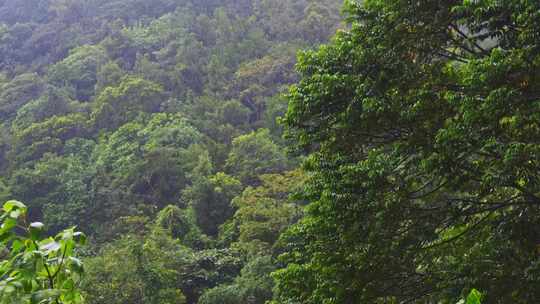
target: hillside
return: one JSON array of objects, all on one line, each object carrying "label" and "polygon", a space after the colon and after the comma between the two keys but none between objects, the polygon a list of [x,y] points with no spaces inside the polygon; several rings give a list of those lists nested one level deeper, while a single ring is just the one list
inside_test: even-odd
[{"label": "hillside", "polygon": [[288,155],[276,119],[286,110],[285,89],[298,78],[294,70],[297,52],[327,41],[340,23],[340,0],[322,0],[193,1],[187,0],[4,0],[0,5],[0,201],[16,198],[28,205],[30,220],[42,220],[50,234],[73,225],[86,234],[90,241],[82,253],[87,269],[84,292],[88,303],[262,303],[271,298],[273,283],[269,275],[275,268],[276,241],[282,231],[301,216],[303,201],[288,199],[305,178],[296,156]]}]

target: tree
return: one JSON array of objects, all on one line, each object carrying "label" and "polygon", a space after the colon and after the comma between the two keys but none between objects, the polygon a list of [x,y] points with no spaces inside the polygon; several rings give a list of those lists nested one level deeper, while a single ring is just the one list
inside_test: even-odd
[{"label": "tree", "polygon": [[311,201],[305,218],[283,237],[289,246],[281,260],[289,265],[276,273],[279,303],[420,303],[429,302],[456,303],[464,291],[476,286],[485,291],[488,303],[530,303],[539,298],[539,272],[538,238],[540,234],[538,164],[538,106],[540,38],[536,30],[540,24],[540,3],[515,1],[415,1],[383,1],[347,2],[350,31],[340,31],[330,44],[300,55],[298,67],[302,79],[290,90],[290,104],[285,119],[290,137],[299,143],[299,148],[312,152],[306,166],[315,176],[306,189],[306,197]]},{"label": "tree", "polygon": [[173,239],[162,230],[156,229],[145,239],[132,235],[124,236],[116,242],[108,244],[102,251],[100,255],[87,260],[88,272],[84,287],[85,295],[88,303],[95,304],[162,303],[167,304],[186,304],[186,299],[181,289],[182,271],[186,271],[194,258],[193,253],[186,248],[181,246],[179,242]]},{"label": "tree", "polygon": [[183,244],[192,248],[204,248],[204,239],[201,231],[197,225],[195,216],[192,211],[194,209],[182,209],[177,206],[171,205],[167,206],[159,212],[156,218],[156,225],[168,232],[173,238],[181,240]]},{"label": "tree", "polygon": [[264,115],[267,108],[267,99],[280,91],[280,84],[288,85],[294,82],[296,75],[293,71],[296,48],[286,44],[282,44],[273,47],[270,54],[260,58],[242,64],[235,73],[235,78],[233,82],[233,86],[238,95],[242,98],[242,102],[252,110],[252,121],[259,121]]},{"label": "tree", "polygon": [[233,284],[224,284],[208,290],[203,294],[198,303],[203,304],[236,304],[240,303],[263,304],[272,298],[273,280],[269,273],[277,269],[270,256],[261,256],[251,261],[241,270],[241,274],[235,280]]},{"label": "tree", "polygon": [[280,249],[280,245],[275,243],[281,233],[302,216],[301,206],[289,196],[302,187],[305,177],[301,171],[297,170],[280,175],[274,174],[261,176],[262,185],[258,187],[248,187],[239,195],[233,199],[232,204],[236,209],[235,216],[220,228],[220,240],[222,245],[237,249],[245,255],[248,262],[241,271],[240,276],[236,277],[232,284],[222,284],[205,292],[198,303],[206,304],[265,303],[272,298],[272,291],[275,284],[270,274],[277,269],[278,264],[273,257]]},{"label": "tree", "polygon": [[71,50],[70,55],[60,62],[52,66],[49,72],[50,81],[54,84],[60,87],[64,86],[73,91],[75,99],[82,101],[88,101],[93,97],[95,88],[97,81],[97,76],[98,72],[107,61],[107,57],[104,48],[96,46],[85,45]]},{"label": "tree", "polygon": [[160,85],[140,78],[132,77],[125,77],[116,87],[106,87],[96,99],[96,107],[92,114],[92,119],[95,123],[96,127],[109,130],[117,128],[123,124],[137,117],[141,112],[150,113],[158,112],[161,104],[164,100],[163,90]]},{"label": "tree", "polygon": [[195,304],[204,290],[231,281],[233,277],[237,275],[241,267],[241,262],[237,254],[229,250],[219,250],[213,249],[196,252],[189,248],[182,245],[180,240],[174,238],[169,234],[170,230],[164,229],[154,223],[149,223],[148,232],[141,235],[128,234],[115,241],[108,244],[101,250],[100,254],[85,261],[88,271],[84,286],[84,293],[88,304],[129,304],[134,303]]},{"label": "tree", "polygon": [[96,76],[95,93],[99,95],[105,88],[110,87],[114,87],[118,85],[122,79],[125,73],[116,62],[107,62],[98,68]]},{"label": "tree", "polygon": [[0,231],[1,243],[3,252],[2,263],[0,267],[1,278],[0,283],[0,303],[13,303],[28,304],[32,303],[55,304],[72,304],[83,303],[79,288],[83,271],[82,262],[76,258],[74,253],[77,248],[85,242],[86,237],[81,232],[76,232],[74,228],[64,230],[54,237],[44,238],[44,225],[39,222],[28,223],[26,219],[27,209],[23,203],[14,200],[6,202],[3,206],[0,218],[2,223]]},{"label": "tree", "polygon": [[[188,174],[195,165],[193,160],[198,157],[199,149],[192,148],[202,140],[202,136],[182,115],[159,113],[143,117],[137,121],[126,123],[109,136],[100,141],[96,154],[97,163],[108,176],[109,180],[116,189],[124,189],[136,196],[136,201],[156,205],[161,208],[179,200],[181,191],[188,185]],[[134,201],[125,203],[134,204]]]},{"label": "tree", "polygon": [[42,122],[33,123],[28,127],[21,130],[16,130],[14,135],[13,144],[9,153],[11,163],[20,165],[34,162],[38,160],[46,153],[54,153],[61,154],[65,143],[69,140],[76,138],[84,138],[88,135],[89,131],[86,115],[79,113],[73,113],[65,116],[54,116]]},{"label": "tree", "polygon": [[192,185],[183,192],[182,200],[188,203],[189,208],[192,208],[198,225],[204,233],[213,236],[217,235],[219,226],[225,222],[234,212],[230,201],[241,192],[242,184],[237,179],[221,172],[213,175],[208,173],[212,172],[207,169],[206,172],[202,169],[208,164],[208,157],[206,154],[206,159],[203,155],[199,160],[199,164],[195,167],[194,172]]},{"label": "tree", "polygon": [[254,185],[258,184],[258,176],[263,174],[276,173],[281,172],[290,167],[290,163],[285,154],[278,145],[273,142],[267,129],[260,129],[260,130],[235,138],[232,143],[232,147],[226,162],[227,170],[239,179],[243,184],[250,185]]},{"label": "tree", "polygon": [[29,127],[34,123],[40,123],[54,116],[63,116],[75,112],[79,109],[78,105],[70,99],[67,91],[51,86],[47,86],[39,97],[18,108],[15,118],[11,124],[12,130],[15,132]]},{"label": "tree", "polygon": [[325,1],[314,1],[307,5],[304,12],[305,16],[300,25],[305,36],[305,40],[310,41],[323,42],[334,33],[336,24],[338,24],[337,19],[337,14],[328,7],[330,6],[320,3]]},{"label": "tree", "polygon": [[42,122],[33,123],[28,127],[21,130],[16,130],[12,146],[9,154],[10,160],[13,164],[23,164],[38,161],[45,153],[56,153],[61,154],[64,145],[68,140],[76,138],[85,138],[88,134],[89,130],[86,116],[80,113],[75,113],[64,116],[54,116]]},{"label": "tree", "polygon": [[44,89],[44,84],[37,74],[30,73],[28,74],[20,74],[10,81],[3,84],[0,82],[0,117],[4,120],[6,120],[14,117],[18,109],[27,103],[40,96]]},{"label": "tree", "polygon": [[77,225],[85,228],[85,232],[89,230],[90,223],[88,215],[93,213],[92,207],[93,193],[91,189],[91,181],[96,174],[95,167],[91,166],[88,160],[74,155],[64,156],[59,156],[47,153],[32,169],[20,169],[13,173],[11,191],[13,195],[24,198],[32,209],[32,217],[40,216],[47,222],[49,230],[53,232],[60,231],[64,225]]},{"label": "tree", "polygon": [[271,254],[272,248],[282,232],[302,217],[302,203],[294,200],[290,197],[301,188],[306,176],[299,170],[280,174],[271,174],[259,176],[262,183],[259,187],[248,187],[231,201],[236,210],[229,223],[222,227],[221,238],[233,242],[233,246],[241,249],[251,256],[257,256],[264,253]]},{"label": "tree", "polygon": [[213,140],[214,148],[208,147],[213,160],[217,164],[222,167],[229,151],[228,147],[234,138],[239,136],[249,130],[251,130],[250,121],[251,111],[237,100],[223,100],[209,96],[204,96],[192,100],[186,101],[180,104],[177,110],[181,112],[188,117],[191,123],[199,130]]}]

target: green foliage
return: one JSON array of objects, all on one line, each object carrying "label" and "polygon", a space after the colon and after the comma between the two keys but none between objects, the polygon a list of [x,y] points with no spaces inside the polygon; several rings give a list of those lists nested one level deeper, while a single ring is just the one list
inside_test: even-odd
[{"label": "green foliage", "polygon": [[275,174],[261,176],[262,185],[258,187],[248,187],[239,195],[233,199],[232,204],[237,210],[230,221],[220,227],[220,240],[222,244],[235,248],[244,254],[247,258],[248,262],[242,270],[240,276],[236,277],[232,284],[222,284],[204,293],[199,302],[207,304],[218,303],[265,303],[272,298],[274,282],[270,274],[277,268],[276,263],[271,256],[275,251],[275,243],[281,232],[297,220],[302,214],[301,207],[288,196],[293,191],[302,187],[305,177],[301,171],[292,171],[281,175]]},{"label": "green foliage", "polygon": [[265,129],[260,130],[235,138],[232,143],[232,147],[226,162],[227,169],[235,175],[243,184],[250,185],[255,185],[259,183],[258,179],[258,175],[282,172],[290,167],[290,162],[287,158],[284,151],[282,151],[278,145],[273,142],[270,136],[269,130]]},{"label": "green foliage", "polygon": [[43,82],[36,73],[27,73],[18,75],[9,82],[0,83],[0,117],[4,120],[11,118],[16,114],[18,109],[27,103],[40,96],[44,88]]},{"label": "green foliage", "polygon": [[153,113],[158,112],[160,105],[163,101],[163,91],[160,85],[146,80],[134,77],[125,77],[117,86],[105,88],[96,99],[96,107],[92,115],[92,119],[95,123],[96,127],[100,129],[114,129],[131,120],[137,117],[140,112]]},{"label": "green foliage", "polygon": [[60,116],[69,114],[78,110],[78,109],[82,109],[77,103],[72,102],[65,90],[50,86],[48,86],[38,98],[26,104],[18,109],[16,116],[11,125],[14,132],[28,128],[34,123],[40,123],[54,116]]},{"label": "green foliage", "polygon": [[282,238],[287,248],[280,261],[288,265],[276,273],[278,302],[283,303],[455,303],[464,291],[475,285],[483,290],[489,303],[531,303],[540,297],[538,286],[539,187],[538,178],[538,100],[540,55],[538,34],[540,3],[527,1],[453,1],[374,1],[348,1],[346,7],[350,30],[340,31],[330,44],[299,54],[298,70],[302,79],[290,89],[288,110],[284,120],[290,140],[298,142],[298,148],[312,152],[306,164],[313,177],[305,190],[305,196],[312,202],[307,208],[307,215]]},{"label": "green foliage", "polygon": [[182,247],[179,242],[171,238],[164,231],[156,229],[145,239],[131,235],[126,236],[104,248],[98,257],[91,258],[86,261],[88,272],[84,287],[85,297],[89,303],[126,304],[141,301],[145,303],[181,304],[187,302],[179,285],[182,280],[182,271],[186,271],[185,267],[191,263],[194,258],[187,248]]},{"label": "green foliage", "polygon": [[259,176],[263,185],[256,187],[248,187],[238,196],[233,199],[232,203],[236,210],[231,222],[227,226],[223,227],[222,238],[227,239],[237,237],[237,241],[235,245],[245,250],[250,254],[256,256],[264,252],[271,253],[270,250],[282,232],[301,217],[302,213],[301,207],[289,197],[289,194],[301,188],[304,181],[304,174],[300,171],[292,171],[281,175],[275,174]]},{"label": "green foliage", "polygon": [[276,118],[286,111],[286,102],[279,94],[298,78],[293,69],[297,50],[325,41],[338,25],[340,0],[223,0],[91,0],[0,0],[0,198],[18,197],[30,205],[29,219],[44,218],[49,233],[57,232],[67,225],[76,225],[91,236],[92,245],[85,253],[91,266],[85,278],[86,303],[196,303],[208,288],[232,286],[241,292],[230,301],[262,303],[270,298],[273,285],[269,276],[277,261],[271,258],[278,235],[301,215],[299,204],[286,198],[297,184],[297,178],[285,172],[294,169],[297,161],[288,159]]},{"label": "green foliage", "polygon": [[23,203],[16,201],[8,201],[3,206],[0,218],[1,222],[0,236],[3,255],[0,265],[1,278],[0,283],[0,303],[12,303],[29,304],[33,303],[50,304],[70,304],[83,303],[83,299],[78,288],[83,274],[82,262],[74,256],[77,247],[84,244],[86,238],[84,234],[77,232],[73,228],[62,231],[54,237],[44,238],[44,225],[39,222],[27,223],[27,208]]},{"label": "green foliage", "polygon": [[199,248],[204,247],[203,238],[201,231],[197,225],[195,216],[192,211],[194,209],[181,209],[176,206],[170,205],[167,206],[159,212],[156,218],[156,225],[169,232],[172,237],[181,240],[182,243],[192,248]]},{"label": "green foliage", "polygon": [[[193,180],[193,185],[185,190],[181,199],[188,203],[189,207],[193,209],[198,226],[207,234],[213,236],[217,235],[219,226],[225,222],[234,213],[231,204],[231,200],[241,192],[242,185],[238,180],[224,173],[220,172],[214,175],[206,175],[198,176]],[[201,174],[200,165],[193,170]]]},{"label": "green foliage", "polygon": [[95,92],[96,94],[100,94],[105,88],[110,87],[114,87],[118,85],[122,79],[125,73],[116,62],[107,62],[99,67],[96,73],[96,77]]},{"label": "green foliage", "polygon": [[481,304],[482,295],[478,290],[474,289],[473,288],[467,297],[465,304]]},{"label": "green foliage", "polygon": [[47,153],[32,169],[21,169],[14,172],[12,176],[13,180],[12,195],[25,199],[33,211],[42,215],[50,230],[57,231],[66,225],[78,225],[88,228],[84,223],[84,219],[93,213],[88,207],[93,199],[90,189],[91,180],[96,173],[96,168],[90,165],[88,160],[71,155],[67,156],[59,156]]},{"label": "green foliage", "polygon": [[88,273],[84,288],[86,298],[90,303],[127,304],[139,301],[154,303],[194,303],[204,289],[229,281],[238,273],[240,265],[240,259],[229,251],[208,250],[199,252],[195,252],[191,249],[182,245],[180,241],[172,237],[168,231],[152,224],[146,234],[140,235],[129,234],[116,241],[108,244],[97,257],[92,257],[86,261]]},{"label": "green foliage", "polygon": [[179,199],[181,190],[187,185],[187,174],[194,168],[193,160],[199,152],[192,147],[202,140],[202,135],[186,121],[182,115],[174,114],[157,113],[139,120],[128,123],[122,126],[108,137],[100,141],[96,154],[97,165],[108,173],[108,177],[112,182],[114,187],[121,187],[135,195],[140,196],[137,200],[148,201],[162,207]]},{"label": "green foliage", "polygon": [[231,304],[244,303],[263,304],[272,297],[273,280],[269,274],[276,268],[270,256],[263,256],[254,259],[243,268],[240,275],[235,280],[233,284],[226,284],[210,289],[203,294],[198,303],[203,304]]},{"label": "green foliage", "polygon": [[105,50],[100,47],[86,45],[74,49],[70,51],[70,55],[60,62],[53,65],[49,71],[49,77],[51,82],[58,86],[66,86],[69,90],[73,90],[75,94],[74,97],[81,101],[89,101],[94,94],[94,89],[97,82],[97,74],[101,67],[107,61]]},{"label": "green foliage", "polygon": [[68,140],[76,138],[83,138],[88,135],[89,129],[86,115],[79,113],[73,113],[63,116],[54,116],[42,122],[33,123],[28,127],[24,129],[16,131],[10,157],[13,163],[20,165],[39,160],[45,153],[61,153],[64,145]]}]

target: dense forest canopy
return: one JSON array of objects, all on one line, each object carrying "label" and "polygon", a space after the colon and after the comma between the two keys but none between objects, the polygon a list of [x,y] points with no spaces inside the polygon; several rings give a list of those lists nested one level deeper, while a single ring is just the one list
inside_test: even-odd
[{"label": "dense forest canopy", "polygon": [[[0,115],[2,124],[0,145],[2,200],[14,197],[27,203],[33,217],[42,218],[52,232],[75,223],[100,243],[118,236],[115,225],[119,218],[136,216],[152,218],[169,203],[185,210],[194,209],[193,217],[204,234],[213,237],[218,236],[218,228],[235,213],[229,202],[249,186],[261,186],[260,176],[267,174],[283,174],[297,167],[298,161],[286,156],[276,118],[283,114],[287,104],[280,93],[297,78],[293,69],[296,51],[323,42],[335,31],[340,19],[338,1],[187,1],[160,0],[153,1],[14,0],[0,2],[0,76]],[[219,192],[211,193],[206,190],[218,188]]]},{"label": "dense forest canopy", "polygon": [[0,202],[6,202],[0,213],[0,304],[216,304],[481,303],[536,303],[540,297],[540,145],[540,2],[529,0],[362,0],[81,0],[0,0]]},{"label": "dense forest canopy", "polygon": [[[25,216],[12,217],[7,213],[8,224],[16,221],[44,221],[44,232],[61,237],[44,240],[42,245],[56,247],[54,252],[44,251],[42,260],[14,259],[10,265],[20,270],[33,263],[44,264],[31,272],[41,274],[33,281],[26,276],[9,278],[5,289],[0,288],[0,303],[53,300],[58,294],[50,290],[63,288],[54,272],[74,265],[70,263],[46,264],[66,248],[60,240],[64,229],[74,225],[88,236],[88,244],[75,252],[86,264],[84,280],[66,280],[82,289],[82,297],[77,292],[58,298],[63,304],[83,298],[86,303],[128,304],[139,303],[263,303],[272,297],[273,280],[270,275],[277,267],[275,243],[282,231],[301,217],[305,201],[288,197],[305,183],[306,175],[299,167],[300,158],[287,155],[281,127],[275,120],[286,111],[287,102],[283,95],[287,87],[299,79],[294,69],[297,50],[314,47],[328,40],[341,23],[339,0],[232,0],[228,1],[156,0],[1,0],[0,5],[0,202],[15,198],[25,203]],[[5,237],[14,256],[39,249],[41,243],[28,247],[12,246],[17,231],[5,230]],[[49,290],[35,299],[23,297],[28,288]],[[42,273],[47,267],[52,275]]]}]

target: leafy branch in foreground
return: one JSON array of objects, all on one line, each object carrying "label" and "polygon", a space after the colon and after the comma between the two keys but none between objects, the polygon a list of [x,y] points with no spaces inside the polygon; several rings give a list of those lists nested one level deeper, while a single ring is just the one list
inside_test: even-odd
[{"label": "leafy branch in foreground", "polygon": [[86,236],[80,232],[76,232],[74,228],[67,229],[59,233],[54,237],[44,237],[44,225],[39,222],[27,223],[27,208],[23,203],[16,201],[8,201],[3,205],[0,218],[1,223],[0,232],[0,304],[8,303],[13,304],[72,304],[83,303],[79,288],[83,272],[82,262],[73,255],[76,247],[85,244]]}]

